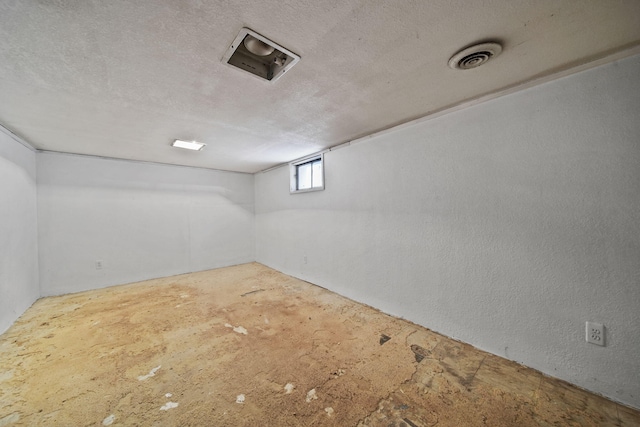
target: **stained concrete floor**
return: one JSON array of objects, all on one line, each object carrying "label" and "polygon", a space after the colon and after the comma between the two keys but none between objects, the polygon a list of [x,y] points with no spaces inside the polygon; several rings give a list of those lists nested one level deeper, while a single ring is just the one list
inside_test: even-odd
[{"label": "stained concrete floor", "polygon": [[0,339],[0,425],[89,426],[481,426],[640,426],[640,413],[524,367],[437,334],[409,322],[385,314],[255,263],[57,297],[44,298],[36,302]]}]

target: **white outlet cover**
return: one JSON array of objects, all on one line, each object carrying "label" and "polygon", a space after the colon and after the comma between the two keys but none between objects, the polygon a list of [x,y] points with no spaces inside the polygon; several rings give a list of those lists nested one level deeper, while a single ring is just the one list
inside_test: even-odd
[{"label": "white outlet cover", "polygon": [[586,321],[586,340],[587,342],[601,346],[605,346],[605,329],[603,324],[592,322]]}]

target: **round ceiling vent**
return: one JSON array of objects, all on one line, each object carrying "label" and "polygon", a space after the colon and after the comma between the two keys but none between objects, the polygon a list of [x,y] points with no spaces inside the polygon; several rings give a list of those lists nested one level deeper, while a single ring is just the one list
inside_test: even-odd
[{"label": "round ceiling vent", "polygon": [[475,45],[462,50],[451,57],[449,61],[449,66],[454,69],[466,70],[478,67],[484,64],[501,53],[502,47],[499,43],[492,42]]}]

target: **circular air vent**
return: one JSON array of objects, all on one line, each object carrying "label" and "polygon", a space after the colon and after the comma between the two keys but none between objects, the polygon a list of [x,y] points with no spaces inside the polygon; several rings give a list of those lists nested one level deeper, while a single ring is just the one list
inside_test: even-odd
[{"label": "circular air vent", "polygon": [[489,43],[484,43],[475,45],[462,50],[452,56],[449,62],[449,66],[454,69],[466,70],[478,67],[484,64],[501,53],[502,49],[501,44],[491,42]]}]

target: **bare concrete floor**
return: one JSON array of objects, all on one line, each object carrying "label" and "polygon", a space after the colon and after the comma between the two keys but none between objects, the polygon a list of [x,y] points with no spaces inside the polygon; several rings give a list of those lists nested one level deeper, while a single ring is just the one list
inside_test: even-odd
[{"label": "bare concrete floor", "polygon": [[39,300],[0,339],[0,425],[96,426],[388,426],[639,426],[640,413],[536,372],[344,298],[256,263]]}]

